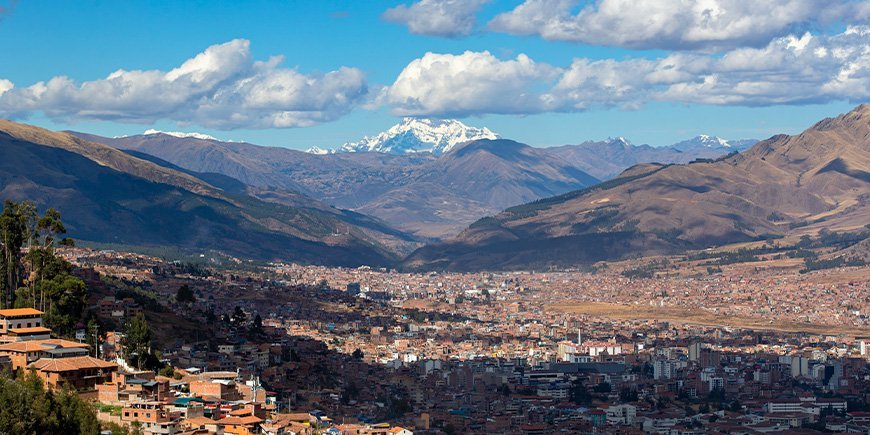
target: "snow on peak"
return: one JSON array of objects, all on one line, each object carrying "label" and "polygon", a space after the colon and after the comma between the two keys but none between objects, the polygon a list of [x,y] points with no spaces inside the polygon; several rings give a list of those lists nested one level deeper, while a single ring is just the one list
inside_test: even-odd
[{"label": "snow on peak", "polygon": [[672,145],[677,150],[683,151],[691,149],[708,148],[731,148],[732,146],[731,142],[725,139],[715,136],[711,136],[704,134],[702,134],[695,137]]},{"label": "snow on peak", "polygon": [[632,145],[631,141],[622,136],[617,136],[619,137],[608,137],[606,141],[605,142],[609,144],[617,144],[625,146],[629,146]]},{"label": "snow on peak", "polygon": [[163,134],[172,136],[180,138],[194,138],[204,140],[213,140],[218,141],[218,139],[212,136],[200,133],[194,132],[186,133],[188,132],[171,132],[161,131],[154,129],[148,129],[142,134],[146,135]]},{"label": "snow on peak", "polygon": [[723,147],[729,147],[731,146],[728,140],[726,140],[717,136],[711,136],[702,134],[690,140],[708,147],[718,146]]},{"label": "snow on peak", "polygon": [[316,154],[354,152],[376,152],[393,154],[430,153],[438,155],[448,152],[460,144],[479,139],[496,139],[500,136],[486,128],[471,127],[457,120],[449,119],[444,120],[411,118],[405,118],[399,123],[373,137],[366,136],[358,142],[346,143],[336,149],[327,151],[317,147],[312,148],[307,151]]},{"label": "snow on peak", "polygon": [[315,154],[320,155],[331,154],[330,150],[325,149],[315,146],[312,147],[306,150],[307,153]]}]

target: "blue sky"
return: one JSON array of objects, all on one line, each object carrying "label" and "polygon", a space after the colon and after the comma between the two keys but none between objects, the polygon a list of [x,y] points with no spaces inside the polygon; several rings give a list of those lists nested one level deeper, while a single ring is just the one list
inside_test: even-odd
[{"label": "blue sky", "polygon": [[[149,128],[203,132],[219,138],[304,149],[311,146],[332,147],[387,128],[405,115],[459,118],[529,144],[545,146],[623,135],[636,143],[665,145],[702,133],[731,138],[764,138],[776,133],[797,133],[821,118],[841,113],[867,99],[866,3],[835,1],[844,11],[822,20],[811,2],[785,1],[768,11],[742,10],[722,0],[723,18],[767,12],[773,22],[758,23],[773,31],[762,34],[747,32],[698,39],[694,33],[674,34],[669,28],[691,28],[691,14],[677,13],[666,17],[661,30],[632,41],[588,29],[611,26],[616,34],[641,24],[654,29],[640,10],[635,16],[604,16],[608,1],[539,0],[553,16],[541,17],[530,12],[535,2],[426,0],[415,9],[413,2],[351,1],[232,1],[148,2],[0,0],[0,81],[0,115],[54,129],[72,129],[110,136],[139,133]],[[132,75],[126,82],[141,86],[146,97],[111,95],[120,88],[103,82],[116,70],[169,72],[213,46],[243,39],[213,56],[234,57],[219,65],[229,73],[205,84],[188,80],[188,89],[163,77]],[[60,76],[70,79],[61,85],[37,92],[37,84]],[[255,66],[273,56],[283,56],[283,61],[267,67]],[[758,71],[759,59],[781,59]],[[851,50],[846,58],[827,55],[835,50]],[[281,98],[261,94],[276,85]],[[202,111],[203,99],[223,99]],[[473,21],[466,31],[444,36]],[[680,74],[654,80],[666,71]],[[399,12],[384,13],[401,4]],[[81,86],[94,81],[98,87]]]}]

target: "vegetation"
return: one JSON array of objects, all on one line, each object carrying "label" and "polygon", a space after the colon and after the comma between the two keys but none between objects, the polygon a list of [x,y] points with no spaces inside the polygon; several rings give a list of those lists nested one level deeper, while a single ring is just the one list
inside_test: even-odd
[{"label": "vegetation", "polygon": [[176,301],[180,303],[191,303],[196,301],[196,298],[193,292],[187,284],[183,284],[177,291],[176,296]]},{"label": "vegetation", "polygon": [[16,380],[0,378],[0,401],[3,405],[0,409],[0,433],[17,434],[50,434],[61,433],[94,434],[99,433],[99,425],[94,407],[80,398],[74,390],[66,388],[54,391],[46,389],[39,377],[31,373]]},{"label": "vegetation", "polygon": [[153,369],[159,367],[159,360],[156,355],[152,352],[152,341],[151,332],[144,314],[140,313],[128,320],[124,327],[124,336],[121,343],[125,356],[130,363],[136,366],[140,370],[147,369]]},{"label": "vegetation", "polygon": [[30,307],[43,311],[46,326],[54,330],[57,334],[67,336],[71,334],[76,323],[82,319],[86,303],[87,292],[84,282],[73,276],[71,264],[56,255],[55,248],[58,236],[66,232],[59,212],[49,208],[43,216],[39,216],[35,204],[29,201],[17,203],[7,200],[0,216],[0,268],[4,272],[0,283],[0,308],[14,307],[19,308]]}]

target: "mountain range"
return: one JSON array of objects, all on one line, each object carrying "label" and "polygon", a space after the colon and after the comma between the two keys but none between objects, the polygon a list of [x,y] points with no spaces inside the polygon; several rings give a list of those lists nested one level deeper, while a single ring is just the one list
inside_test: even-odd
[{"label": "mountain range", "polygon": [[365,137],[357,142],[347,143],[335,149],[327,150],[316,147],[310,148],[307,152],[317,154],[367,152],[375,152],[393,154],[428,153],[439,155],[449,152],[458,145],[479,139],[496,139],[500,137],[485,127],[481,128],[467,126],[459,121],[450,119],[446,120],[404,118],[402,122],[373,137]]},{"label": "mountain range", "polygon": [[103,144],[82,139],[73,135],[0,120],[0,146],[4,152],[0,164],[0,198],[16,200],[34,200],[40,208],[54,207],[61,212],[70,236],[82,240],[122,245],[151,246],[169,246],[194,250],[216,250],[249,258],[266,259],[277,258],[309,263],[352,266],[365,264],[378,265],[392,264],[414,243],[414,239],[371,217],[330,207],[311,199],[297,199],[305,205],[290,206],[260,200],[245,193],[245,187],[239,182],[221,174],[202,174],[174,167],[151,156],[134,156]]},{"label": "mountain range", "polygon": [[536,148],[503,139],[486,128],[470,127],[456,120],[407,119],[375,136],[328,151],[304,152],[278,147],[267,147],[241,142],[225,142],[203,134],[150,131],[146,134],[112,138],[72,132],[76,136],[125,150],[148,154],[182,168],[204,174],[221,174],[245,184],[245,193],[263,200],[298,207],[312,198],[335,207],[352,210],[376,217],[397,228],[425,239],[442,239],[456,234],[475,220],[510,206],[582,188],[612,177],[631,165],[642,162],[684,163],[699,158],[718,157],[733,150],[726,141],[714,146],[703,144],[678,150],[671,147],[636,146],[623,139],[547,148]]},{"label": "mountain range", "polygon": [[[141,135],[109,138],[74,132],[56,132],[0,120],[0,194],[3,198],[36,200],[41,207],[54,206],[65,216],[72,238],[123,245],[173,246],[197,250],[216,250],[247,257],[335,265],[402,265],[409,269],[479,270],[566,267],[607,259],[675,252],[737,242],[759,240],[823,228],[854,230],[869,222],[868,105],[861,105],[846,115],[824,120],[797,136],[775,136],[746,149],[752,141],[731,141],[704,135],[666,147],[637,146],[622,138],[540,149],[499,137],[486,128],[460,133],[465,124],[449,121],[405,121],[354,152],[314,153],[221,140],[197,133],[149,131]],[[450,134],[422,144],[423,132],[449,125]],[[495,137],[461,141],[481,133]]]},{"label": "mountain range", "polygon": [[765,239],[826,228],[832,230],[862,229],[870,219],[870,106],[862,105],[843,115],[823,120],[796,136],[778,135],[758,143],[744,152],[685,164],[640,164],[628,169],[615,178],[594,186],[508,208],[502,212],[479,220],[453,239],[421,248],[406,259],[407,268],[463,270],[565,267],[602,260],[663,253],[673,253],[731,243]]}]

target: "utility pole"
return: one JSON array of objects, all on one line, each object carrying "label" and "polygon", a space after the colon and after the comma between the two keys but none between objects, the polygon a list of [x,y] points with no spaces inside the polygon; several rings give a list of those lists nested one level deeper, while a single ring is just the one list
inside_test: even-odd
[{"label": "utility pole", "polygon": [[95,353],[94,357],[99,359],[99,333],[98,335],[99,326],[97,323],[95,326],[94,336],[95,340]]}]

